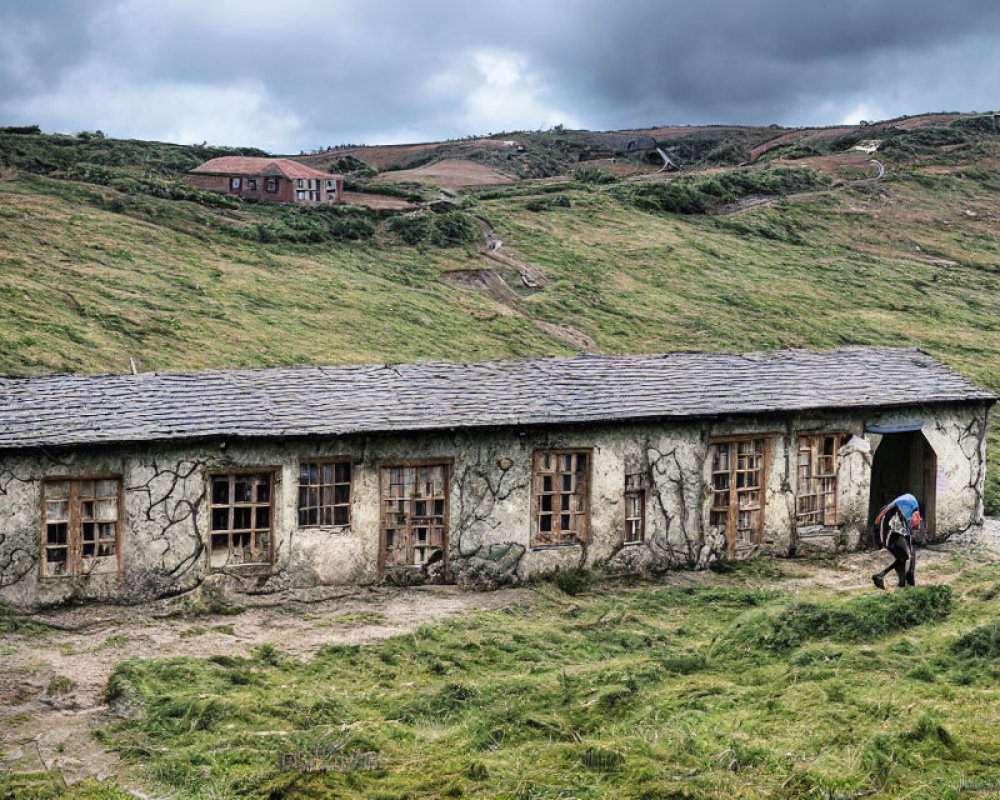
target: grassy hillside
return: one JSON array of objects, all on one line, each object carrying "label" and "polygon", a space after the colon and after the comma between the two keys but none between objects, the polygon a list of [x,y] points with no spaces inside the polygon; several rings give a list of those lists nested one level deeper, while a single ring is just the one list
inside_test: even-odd
[{"label": "grassy hillside", "polygon": [[[460,212],[392,218],[366,209],[300,210],[245,204],[190,189],[177,182],[184,169],[217,152],[146,143],[0,132],[0,319],[0,371],[33,374],[57,370],[126,371],[132,356],[143,370],[442,358],[461,359],[572,353],[578,340],[606,353],[676,350],[737,350],[793,346],[828,347],[846,343],[918,345],[983,385],[1000,391],[1000,137],[988,117],[880,131],[885,180],[863,181],[876,173],[866,158],[843,154],[864,132],[775,146],[752,168],[728,163],[678,175],[645,174],[622,180],[581,171],[561,182],[527,182],[465,194]],[[462,289],[440,278],[450,272],[499,268],[480,254],[475,216],[488,222],[508,252],[541,276],[539,289],[509,297]],[[776,202],[725,215],[713,213],[748,195],[786,195]],[[1000,513],[1000,475],[991,467],[989,509]],[[992,461],[1000,462],[1000,429],[994,424],[990,444]]]},{"label": "grassy hillside", "polygon": [[[952,798],[984,796],[1000,781],[998,678],[1000,674],[1000,567],[941,556],[921,573],[932,585],[888,593],[836,590],[827,583],[849,581],[864,565],[833,562],[746,562],[727,575],[672,585],[609,583],[587,586],[585,577],[562,572],[558,585],[541,585],[507,610],[474,612],[372,645],[328,644],[304,661],[284,653],[279,645],[263,644],[245,656],[130,659],[119,664],[107,684],[110,713],[99,733],[101,742],[121,754],[129,784],[144,786],[144,794],[188,800],[237,797],[255,800],[454,798],[504,798],[508,800],[700,798]],[[115,779],[63,788],[51,773],[0,775],[0,797],[114,800],[130,797]],[[284,608],[319,626],[332,624],[308,605]]]}]

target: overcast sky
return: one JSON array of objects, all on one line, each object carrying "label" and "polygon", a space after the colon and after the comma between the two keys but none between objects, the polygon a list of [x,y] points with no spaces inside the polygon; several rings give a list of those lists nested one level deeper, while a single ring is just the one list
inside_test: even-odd
[{"label": "overcast sky", "polygon": [[990,110],[1000,107],[1000,2],[993,0],[495,0],[365,0],[0,0],[0,124],[40,124],[46,132],[100,129],[115,137],[255,146],[286,154],[342,143],[386,143],[429,140],[557,125],[602,129],[670,124],[727,123],[802,125],[831,124],[943,110]]}]

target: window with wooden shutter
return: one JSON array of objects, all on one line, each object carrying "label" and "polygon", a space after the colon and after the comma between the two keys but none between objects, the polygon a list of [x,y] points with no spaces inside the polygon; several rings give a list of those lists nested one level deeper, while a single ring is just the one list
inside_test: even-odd
[{"label": "window with wooden shutter", "polygon": [[532,547],[540,547],[571,544],[587,541],[589,533],[589,493],[591,450],[545,450],[534,453],[533,488],[535,510],[533,524]]},{"label": "window with wooden shutter", "polygon": [[839,433],[822,433],[799,436],[797,452],[797,472],[796,513],[797,523],[802,526],[815,525],[832,526],[838,523],[838,465],[837,452],[850,435]]},{"label": "window with wooden shutter", "polygon": [[120,554],[121,520],[121,480],[117,477],[46,480],[43,484],[43,543],[42,575],[46,577],[80,576],[89,574],[104,559],[117,559]]},{"label": "window with wooden shutter", "polygon": [[769,444],[767,438],[741,438],[728,440],[714,440],[710,443],[711,481],[712,500],[709,522],[711,529],[725,533],[729,555],[735,555],[762,542],[765,502],[766,466]]},{"label": "window with wooden shutter", "polygon": [[219,473],[210,476],[211,493],[210,506],[211,544],[210,565],[217,568],[247,564],[268,565],[273,561],[274,503],[274,470],[249,472]]}]

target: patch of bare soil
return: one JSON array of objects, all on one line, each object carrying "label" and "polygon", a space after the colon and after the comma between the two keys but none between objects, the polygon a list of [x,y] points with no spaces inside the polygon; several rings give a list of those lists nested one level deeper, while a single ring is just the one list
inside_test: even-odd
[{"label": "patch of bare soil", "polygon": [[603,159],[593,159],[579,162],[574,166],[574,170],[585,168],[589,168],[603,170],[619,177],[656,172],[658,168],[645,167],[625,161],[605,158]]},{"label": "patch of bare soil", "polygon": [[403,198],[386,195],[358,192],[348,192],[344,191],[344,200],[346,204],[366,206],[370,208],[407,211],[416,208],[415,204]]},{"label": "patch of bare soil", "polygon": [[59,629],[39,634],[7,634],[0,642],[0,765],[18,771],[59,771],[68,784],[93,776],[104,778],[119,774],[121,766],[115,754],[106,750],[93,735],[96,728],[111,718],[103,699],[108,677],[116,664],[131,657],[205,657],[213,655],[248,656],[256,646],[268,643],[301,659],[310,658],[327,643],[365,643],[411,632],[419,625],[477,609],[495,609],[531,601],[530,589],[510,589],[487,593],[465,591],[453,586],[355,589],[340,597],[314,602],[270,599],[274,605],[248,607],[237,615],[170,616],[176,604],[162,602],[131,608],[88,606],[52,612],[32,618]]},{"label": "patch of bare soil", "polygon": [[891,124],[895,127],[905,130],[912,130],[925,125],[932,124],[947,124],[963,116],[962,114],[928,114],[911,117]]},{"label": "patch of bare soil", "polygon": [[[987,519],[983,528],[957,535],[942,543],[917,547],[917,583],[953,584],[961,578],[967,568],[1000,562],[1000,518]],[[828,563],[789,562],[795,577],[780,584],[785,589],[825,587],[839,591],[873,588],[871,575],[885,568],[893,559],[885,549],[840,554]],[[891,573],[886,580],[887,586],[891,586],[896,577]]]},{"label": "patch of bare soil", "polygon": [[480,218],[478,222],[484,239],[480,254],[491,265],[486,269],[450,271],[441,276],[442,282],[465,291],[475,291],[487,294],[499,304],[505,315],[525,318],[548,335],[578,351],[592,353],[596,352],[596,343],[588,334],[572,326],[560,325],[531,317],[522,310],[525,297],[513,289],[511,283],[528,290],[527,294],[540,289],[547,283],[546,276],[540,270],[512,254],[501,251],[502,243],[494,234],[486,221]]},{"label": "patch of bare soil", "polygon": [[471,187],[514,183],[515,179],[501,173],[496,170],[474,161],[453,158],[439,161],[412,169],[394,171],[385,173],[380,177],[385,180],[394,182],[409,181],[455,189]]},{"label": "patch of bare soil", "polygon": [[437,142],[413,144],[363,146],[354,148],[348,148],[295,158],[316,168],[326,169],[344,156],[352,156],[382,171],[396,169],[410,161],[416,156],[439,151],[438,155],[460,156],[484,150],[501,150],[507,147],[501,140],[487,139],[464,140],[459,142]]}]

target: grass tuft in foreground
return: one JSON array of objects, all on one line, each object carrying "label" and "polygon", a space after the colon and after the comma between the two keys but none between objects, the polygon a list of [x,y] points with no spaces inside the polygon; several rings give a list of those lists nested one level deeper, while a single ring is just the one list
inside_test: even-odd
[{"label": "grass tuft in foreground", "polygon": [[[175,798],[236,797],[264,800],[306,798],[734,798],[856,796],[943,798],[953,786],[1000,782],[1000,745],[993,733],[1000,725],[1000,663],[981,656],[995,653],[999,566],[968,572],[960,597],[943,585],[888,593],[834,591],[820,587],[795,595],[787,582],[738,573],[715,577],[711,586],[668,586],[590,581],[586,592],[569,595],[553,583],[539,582],[530,605],[473,613],[370,646],[328,645],[304,663],[271,646],[258,647],[249,657],[131,659],[119,665],[109,681],[108,700],[121,719],[100,732],[105,743],[119,750],[135,779]],[[50,796],[118,798],[113,785],[89,785]],[[33,797],[22,777],[8,778],[3,797]]]}]

